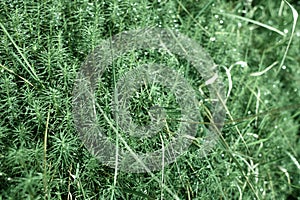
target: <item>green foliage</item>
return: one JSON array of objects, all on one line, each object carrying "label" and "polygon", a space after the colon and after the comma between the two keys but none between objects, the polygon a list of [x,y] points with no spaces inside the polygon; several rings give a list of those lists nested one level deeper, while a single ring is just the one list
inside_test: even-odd
[{"label": "green foliage", "polygon": [[[300,182],[299,87],[299,53],[300,35],[299,22],[296,28],[293,39],[283,66],[279,66],[283,58],[290,37],[293,24],[293,16],[290,8],[286,3],[278,1],[231,1],[227,0],[205,1],[179,0],[175,1],[159,0],[155,1],[139,0],[88,1],[84,0],[68,1],[12,1],[0,0],[0,7],[0,125],[0,199],[172,199],[176,196],[181,199],[295,199],[300,197]],[[83,145],[76,131],[72,114],[72,92],[76,74],[88,54],[102,41],[122,31],[147,27],[164,27],[178,31],[197,41],[210,55],[218,66],[219,74],[225,81],[226,91],[233,85],[225,106],[228,111],[220,140],[211,153],[203,158],[199,158],[202,132],[207,126],[199,121],[199,132],[189,150],[162,171],[158,171],[151,174],[133,174],[116,171],[98,162]],[[149,120],[148,109],[158,104],[163,105],[167,110],[168,131],[165,127],[162,132],[166,141],[171,137],[170,133],[178,128],[180,114],[174,95],[163,87],[144,85],[131,99],[130,110],[134,119],[141,125],[146,125]],[[195,75],[187,62],[162,53],[145,51],[129,54],[119,60],[114,67],[117,79],[121,77],[129,70],[139,65],[158,61],[179,71],[197,91],[197,98],[204,106],[209,107],[199,90],[203,80]],[[110,108],[115,79],[112,69],[103,74],[104,81],[98,87],[98,103],[113,120]],[[127,139],[128,143],[137,145],[132,149],[148,152],[161,147],[160,136],[143,141]],[[103,117],[98,121],[109,135],[113,132]],[[284,36],[254,22],[260,22],[285,33]],[[253,76],[253,72],[260,72],[274,63],[278,64],[259,76]],[[295,0],[292,4],[299,11],[300,5]],[[230,68],[230,79],[226,73]],[[248,63],[243,68],[240,63]],[[207,123],[207,117],[202,117]],[[201,113],[206,114],[200,107]]]}]

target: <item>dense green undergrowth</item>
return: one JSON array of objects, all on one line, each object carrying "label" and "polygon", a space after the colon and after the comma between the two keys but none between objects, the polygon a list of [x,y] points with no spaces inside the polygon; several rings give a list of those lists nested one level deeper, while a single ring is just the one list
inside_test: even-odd
[{"label": "dense green undergrowth", "polygon": [[[117,1],[45,1],[38,3],[26,1],[0,1],[0,65],[0,199],[197,199],[300,199],[300,147],[299,123],[300,71],[299,64],[300,30],[291,8],[285,1],[231,1],[227,0],[207,1],[180,0],[176,1],[137,1],[133,0]],[[101,42],[122,31],[149,27],[161,27],[178,31],[198,42],[213,59],[224,82],[226,93],[230,90],[226,104],[227,115],[220,139],[211,153],[199,158],[201,133],[197,137],[187,152],[162,170],[156,172],[135,174],[117,171],[100,163],[84,146],[78,136],[72,116],[72,92],[77,73],[88,54]],[[131,99],[131,111],[134,118],[139,124],[145,124],[149,119],[146,109],[158,103],[163,106],[173,108],[177,106],[174,96],[166,89],[152,86],[153,97],[150,101],[147,95],[149,88],[143,88],[137,92],[138,96]],[[120,76],[132,67],[145,63],[159,61],[178,70],[185,70],[189,63],[175,60],[169,55],[153,52],[143,57],[136,52],[122,57],[115,67]],[[114,85],[113,74],[108,71],[103,76],[106,82],[98,90],[98,102],[104,109],[110,106]],[[150,151],[160,146],[160,137],[152,140],[147,140],[142,147],[134,146],[133,150]],[[167,114],[168,126],[176,130],[179,124],[172,119],[178,119],[181,113],[171,109]],[[183,73],[196,90],[201,86],[201,80],[191,72]],[[110,135],[111,129],[99,113],[101,124]],[[300,2],[294,1],[290,4],[296,10],[300,9]],[[130,144],[140,144],[138,140],[128,140]],[[199,100],[206,100],[198,91]],[[205,129],[205,124],[199,121],[199,126]]]}]

